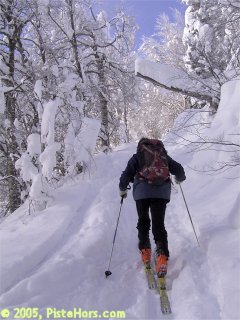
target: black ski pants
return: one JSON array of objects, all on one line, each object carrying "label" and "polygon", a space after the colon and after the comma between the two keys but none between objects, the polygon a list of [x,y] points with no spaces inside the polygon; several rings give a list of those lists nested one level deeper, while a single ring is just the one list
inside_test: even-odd
[{"label": "black ski pants", "polygon": [[[140,251],[145,246],[144,244],[149,242],[149,232],[151,225],[151,221],[152,219],[152,231],[153,235],[157,248],[158,252],[163,252],[169,258],[168,242],[167,237],[167,233],[164,222],[165,216],[166,206],[169,201],[165,199],[151,198],[136,200],[136,204],[138,216],[138,221],[137,225],[139,242],[139,247]],[[151,220],[149,216],[149,208],[151,213]]]}]

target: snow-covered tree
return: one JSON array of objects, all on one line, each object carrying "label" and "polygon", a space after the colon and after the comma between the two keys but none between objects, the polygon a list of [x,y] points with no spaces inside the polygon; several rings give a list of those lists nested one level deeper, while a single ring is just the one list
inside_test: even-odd
[{"label": "snow-covered tree", "polygon": [[[101,122],[101,132],[99,136],[101,140],[102,149],[109,149],[114,133],[119,126],[119,120],[116,115],[122,107],[122,104],[118,105],[116,99],[122,95],[124,84],[121,88],[121,83],[120,78],[124,78],[126,82],[133,83],[134,74],[133,72],[133,59],[128,58],[131,53],[131,48],[133,47],[134,35],[136,28],[131,18],[127,16],[121,11],[117,12],[111,19],[108,19],[107,14],[102,11],[95,13],[91,0],[85,3],[78,1],[67,0],[61,2],[57,9],[54,7],[50,7],[47,12],[58,40],[61,45],[58,52],[58,57],[64,42],[65,47],[69,48],[69,51],[63,50],[64,66],[72,64],[72,72],[76,74],[82,81],[77,84],[78,96],[84,104],[83,112],[84,116],[98,117]],[[129,72],[129,64],[132,63],[131,70]],[[67,53],[69,56],[66,60]],[[124,95],[128,92],[125,90]]]},{"label": "snow-covered tree", "polygon": [[0,143],[1,171],[2,181],[7,180],[8,202],[7,208],[11,213],[20,205],[21,199],[20,194],[22,186],[16,169],[15,164],[20,155],[24,142],[21,138],[18,128],[18,120],[21,116],[22,111],[18,99],[18,95],[21,95],[22,91],[28,80],[25,67],[26,57],[22,43],[22,36],[23,30],[28,21],[25,14],[27,9],[25,3],[21,1],[17,3],[13,0],[3,0],[0,5],[0,42],[1,46],[0,53],[0,89],[1,93],[0,108],[0,121],[1,139]]},{"label": "snow-covered tree", "polygon": [[[161,39],[159,45],[151,39],[144,42],[143,49],[146,52],[150,59],[162,63],[157,66],[160,74],[166,71],[167,66],[170,66],[167,74],[173,75],[174,67],[176,77],[171,76],[164,79],[156,76],[153,80],[142,70],[146,67],[137,70],[137,74],[141,77],[151,81],[163,88],[174,92],[178,92],[198,100],[202,106],[206,102],[216,111],[219,103],[220,95],[220,87],[224,83],[240,74],[239,57],[239,51],[240,35],[239,31],[240,15],[240,9],[237,1],[207,0],[185,0],[188,7],[185,17],[185,28],[183,34],[183,45],[178,42],[180,38],[173,35],[174,29],[170,28],[168,23],[162,19],[161,35],[173,34],[168,41],[166,36]],[[169,53],[170,57],[168,58],[163,48]],[[171,50],[179,46],[180,50]],[[175,81],[178,76],[179,82]],[[175,26],[170,21],[170,25]]]},{"label": "snow-covered tree", "polygon": [[188,8],[185,17],[186,26],[184,32],[183,40],[186,47],[186,53],[184,59],[189,74],[205,83],[216,102],[216,108],[219,100],[221,85],[238,74],[240,73],[240,57],[239,53],[240,43],[240,7],[236,5],[236,1],[208,0],[187,0]]},{"label": "snow-covered tree", "polygon": [[[142,90],[141,107],[137,112],[137,116],[135,116],[133,112],[131,121],[135,121],[137,117],[143,119],[142,125],[134,129],[134,135],[140,136],[146,134],[155,138],[160,138],[163,134],[167,132],[176,117],[185,107],[184,98],[181,94],[164,90],[152,84],[145,84],[140,86]],[[140,53],[144,55],[148,60],[180,68],[184,68],[183,64],[184,48],[182,38],[184,27],[184,19],[182,15],[179,11],[175,10],[174,15],[174,21],[170,21],[169,17],[165,14],[160,14],[157,20],[156,27],[156,32],[153,38],[144,37],[143,42],[140,48]]]},{"label": "snow-covered tree", "polygon": [[88,26],[84,29],[83,34],[78,37],[78,43],[83,49],[83,61],[87,84],[90,89],[92,96],[89,100],[92,105],[87,104],[86,109],[90,115],[96,113],[101,120],[101,132],[100,136],[102,148],[108,150],[112,141],[114,141],[113,135],[117,130],[120,125],[118,115],[124,107],[124,103],[129,95],[129,90],[126,89],[126,82],[130,85],[134,83],[133,60],[131,57],[131,49],[133,45],[134,36],[136,28],[131,18],[127,16],[121,10],[112,18],[108,20],[105,12],[101,12],[97,15],[91,10],[92,21],[90,21],[93,26],[91,30]]},{"label": "snow-covered tree", "polygon": [[143,136],[151,137],[157,139],[161,139],[169,130],[173,124],[176,117],[185,109],[184,97],[180,94],[167,92],[150,83],[143,83],[141,87],[142,98],[141,103],[136,109],[136,107],[131,110],[129,118],[130,126],[130,132],[132,137],[137,140]]},{"label": "snow-covered tree", "polygon": [[1,37],[1,57],[0,68],[1,82],[0,86],[1,102],[0,128],[1,132],[0,153],[0,184],[9,191],[9,212],[14,211],[26,197],[30,196],[31,200],[40,208],[44,207],[49,184],[53,184],[68,174],[73,175],[82,172],[94,151],[96,140],[100,138],[101,151],[109,149],[111,144],[116,144],[125,139],[127,132],[123,134],[126,106],[131,100],[134,89],[133,57],[131,50],[133,45],[135,26],[131,18],[121,11],[109,20],[103,11],[95,12],[92,1],[69,0],[53,1],[32,0],[10,1],[4,0],[1,4]]},{"label": "snow-covered tree", "polygon": [[173,17],[174,17],[173,21],[170,20],[169,16],[163,13],[158,16],[156,23],[155,29],[155,33],[153,37],[144,37],[143,42],[140,48],[140,52],[144,53],[148,59],[152,61],[164,63],[175,66],[184,67],[183,62],[183,57],[185,53],[185,48],[183,44],[182,39],[184,27],[184,17],[179,11],[175,9]]}]

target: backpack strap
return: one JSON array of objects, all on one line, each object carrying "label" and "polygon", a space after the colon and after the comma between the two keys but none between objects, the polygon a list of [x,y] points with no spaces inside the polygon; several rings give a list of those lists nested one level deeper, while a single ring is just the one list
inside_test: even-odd
[{"label": "backpack strap", "polygon": [[143,148],[141,149],[144,149],[153,155],[155,155],[155,153],[149,148],[144,144],[143,143],[141,147]]}]

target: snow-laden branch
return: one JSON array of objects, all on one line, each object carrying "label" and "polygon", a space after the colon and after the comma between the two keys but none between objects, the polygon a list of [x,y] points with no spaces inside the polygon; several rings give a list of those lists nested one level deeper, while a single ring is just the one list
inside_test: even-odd
[{"label": "snow-laden branch", "polygon": [[12,175],[7,176],[2,178],[0,178],[0,182],[4,180],[6,180],[10,178],[16,179],[14,180],[16,181],[20,184],[19,180],[14,176]]},{"label": "snow-laden branch", "polygon": [[[207,90],[205,90],[198,82],[196,85],[196,80],[190,78],[186,72],[173,66],[149,61],[141,59],[137,59],[135,63],[135,74],[139,77],[165,89],[168,90],[199,99],[204,100],[208,102],[212,105],[213,101],[213,96],[207,94]],[[194,87],[195,89],[197,84],[197,89],[193,90]]]}]

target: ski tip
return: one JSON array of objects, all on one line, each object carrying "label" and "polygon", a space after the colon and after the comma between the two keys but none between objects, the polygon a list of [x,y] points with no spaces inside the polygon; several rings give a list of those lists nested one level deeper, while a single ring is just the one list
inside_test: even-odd
[{"label": "ski tip", "polygon": [[148,286],[150,290],[154,290],[158,288],[157,287],[155,283],[153,283]]},{"label": "ski tip", "polygon": [[162,309],[162,314],[165,315],[171,315],[172,313],[171,309],[164,309],[163,311]]},{"label": "ski tip", "polygon": [[112,272],[108,270],[104,272],[106,273],[105,274],[106,278],[112,274]]}]

